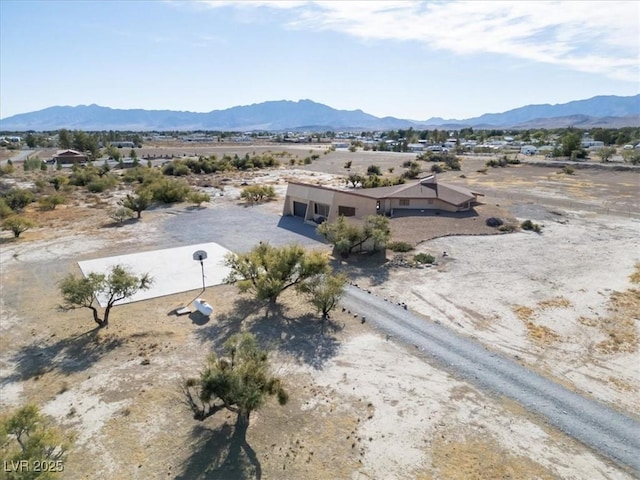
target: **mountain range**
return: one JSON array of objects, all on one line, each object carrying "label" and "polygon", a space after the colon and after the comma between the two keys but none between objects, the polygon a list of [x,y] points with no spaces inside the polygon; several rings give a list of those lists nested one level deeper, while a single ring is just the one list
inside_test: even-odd
[{"label": "mountain range", "polygon": [[563,104],[528,105],[500,113],[489,113],[466,119],[447,119],[433,117],[423,121],[374,116],[359,110],[338,110],[310,100],[288,101],[271,101],[202,113],[166,110],[116,109],[95,105],[65,106],[54,106],[38,111],[11,116],[0,120],[0,131],[48,131],[63,128],[78,130],[181,131],[207,130],[230,131],[296,131],[353,130],[432,129],[436,128],[457,129],[468,127],[479,129],[508,128],[516,129],[574,127],[591,128],[596,127],[617,128],[625,126],[640,126],[640,95],[630,96],[597,96],[590,99],[574,101]]}]

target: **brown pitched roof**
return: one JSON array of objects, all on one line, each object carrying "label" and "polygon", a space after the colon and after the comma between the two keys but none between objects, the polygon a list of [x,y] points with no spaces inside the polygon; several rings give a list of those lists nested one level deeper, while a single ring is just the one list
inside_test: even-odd
[{"label": "brown pitched roof", "polygon": [[302,182],[289,182],[291,183],[324,190],[330,190],[358,196],[366,197],[377,200],[392,198],[403,198],[438,199],[453,205],[458,206],[475,199],[477,195],[482,195],[465,188],[466,187],[437,182],[435,174],[431,176],[409,183],[391,186],[352,190],[309,184]]}]

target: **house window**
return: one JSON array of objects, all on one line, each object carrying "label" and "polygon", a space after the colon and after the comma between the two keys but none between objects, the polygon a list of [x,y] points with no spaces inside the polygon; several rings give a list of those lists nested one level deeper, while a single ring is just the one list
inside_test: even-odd
[{"label": "house window", "polygon": [[356,215],[356,209],[355,207],[343,206],[339,206],[338,209],[338,215],[339,215],[347,217],[351,217]]},{"label": "house window", "polygon": [[329,212],[330,206],[325,204],[323,204],[315,203],[314,212],[315,214],[326,218],[327,217],[329,216]]},{"label": "house window", "polygon": [[399,199],[399,205],[402,206],[409,206],[410,204],[410,200],[408,199]]}]

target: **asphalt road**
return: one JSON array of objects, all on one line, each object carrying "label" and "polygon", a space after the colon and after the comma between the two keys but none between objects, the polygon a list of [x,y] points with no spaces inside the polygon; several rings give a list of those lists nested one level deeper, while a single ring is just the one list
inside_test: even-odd
[{"label": "asphalt road", "polygon": [[613,410],[605,405],[579,395],[533,372],[504,356],[489,350],[479,343],[464,337],[444,327],[413,314],[402,307],[353,286],[348,286],[341,304],[350,310],[365,316],[367,321],[396,339],[414,346],[451,372],[493,393],[511,398],[530,411],[542,417],[550,424],[623,466],[633,469],[636,475],[640,474],[640,422]]}]

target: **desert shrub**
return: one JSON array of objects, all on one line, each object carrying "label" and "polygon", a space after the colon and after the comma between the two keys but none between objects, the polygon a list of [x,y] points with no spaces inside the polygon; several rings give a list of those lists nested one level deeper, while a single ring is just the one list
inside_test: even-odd
[{"label": "desert shrub", "polygon": [[541,227],[540,225],[535,223],[528,219],[524,221],[523,221],[520,226],[523,230],[529,231],[533,231],[537,233],[541,233]]},{"label": "desert shrub", "polygon": [[440,164],[434,164],[433,166],[432,164],[430,171],[433,173],[443,173],[444,171],[444,169],[442,165]]},{"label": "desert shrub", "polygon": [[69,178],[65,176],[59,175],[49,179],[49,183],[53,186],[56,191],[60,190],[60,188],[69,183]]},{"label": "desert shrub", "polygon": [[6,198],[0,197],[0,218],[5,218],[15,213],[7,203],[5,199]]},{"label": "desert shrub", "polygon": [[433,255],[426,253],[419,253],[414,256],[414,260],[418,263],[425,264],[432,264],[435,262],[435,258]]},{"label": "desert shrub", "polygon": [[492,227],[499,227],[503,225],[504,224],[503,220],[497,217],[490,217],[485,222],[487,226]]},{"label": "desert shrub", "polygon": [[367,175],[373,175],[377,176],[382,175],[382,173],[380,167],[376,165],[370,165],[367,169]]},{"label": "desert shrub", "polygon": [[346,169],[350,169],[352,165],[352,161],[348,161],[344,164],[344,168]]},{"label": "desert shrub", "polygon": [[2,166],[0,166],[0,176],[12,174],[15,170],[15,168],[12,163],[10,159],[9,158],[6,165]]},{"label": "desert shrub", "polygon": [[36,192],[41,193],[45,190],[47,186],[47,182],[43,179],[41,178],[37,178],[34,183]]},{"label": "desert shrub", "polygon": [[175,176],[186,176],[190,174],[191,170],[188,165],[180,163],[176,164],[172,174]]},{"label": "desert shrub", "polygon": [[252,185],[244,188],[239,197],[249,203],[256,203],[264,201],[270,200],[276,197],[276,193],[273,186],[263,185]]},{"label": "desert shrub", "polygon": [[188,196],[188,201],[198,206],[199,206],[203,203],[211,201],[210,200],[210,195],[204,192],[194,191],[192,191]]},{"label": "desert shrub", "polygon": [[35,201],[35,194],[31,190],[27,189],[13,188],[4,194],[4,198],[8,206],[14,211],[19,211],[25,208],[26,206]]},{"label": "desert shrub", "polygon": [[410,243],[401,241],[395,241],[387,244],[387,248],[394,252],[407,252],[413,250],[413,246]]},{"label": "desert shrub", "polygon": [[517,226],[513,224],[507,223],[509,224],[504,224],[498,227],[498,230],[502,232],[509,233],[513,232],[517,230]]},{"label": "desert shrub", "polygon": [[54,210],[57,206],[65,203],[65,199],[62,195],[58,194],[52,194],[54,195],[49,195],[40,199],[39,202],[40,208],[44,210]]},{"label": "desert shrub", "polygon": [[149,185],[149,188],[153,195],[153,199],[159,202],[167,204],[181,202],[185,201],[191,190],[188,184],[183,181],[166,178],[162,178]]},{"label": "desert shrub", "polygon": [[568,175],[573,175],[575,171],[576,170],[572,167],[568,165],[564,167],[563,168],[562,172]]},{"label": "desert shrub", "polygon": [[135,215],[134,211],[126,207],[119,207],[114,210],[110,212],[109,216],[117,223],[122,223],[127,220],[133,218]]},{"label": "desert shrub", "polygon": [[80,168],[74,166],[72,173],[69,178],[69,184],[76,186],[86,186],[97,178],[100,177],[98,169],[94,167],[90,167]]},{"label": "desert shrub", "polygon": [[92,193],[100,193],[105,191],[113,187],[118,183],[116,177],[109,175],[105,175],[101,177],[99,176],[93,178],[86,186],[87,190]]},{"label": "desert shrub", "polygon": [[134,167],[134,168],[126,170],[122,178],[124,182],[129,184],[138,182],[137,183],[145,185],[148,185],[159,179],[163,177],[161,169],[150,168],[146,167]]},{"label": "desert shrub", "polygon": [[42,165],[44,164],[46,171],[46,165],[43,161],[36,157],[28,157],[23,163],[23,168],[26,173],[26,171],[41,170]]}]

